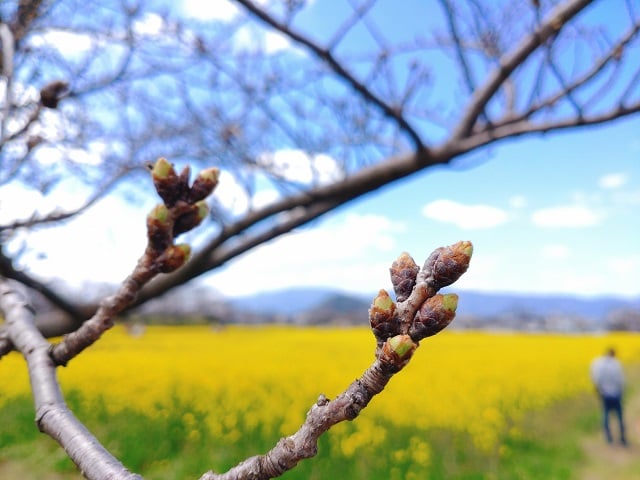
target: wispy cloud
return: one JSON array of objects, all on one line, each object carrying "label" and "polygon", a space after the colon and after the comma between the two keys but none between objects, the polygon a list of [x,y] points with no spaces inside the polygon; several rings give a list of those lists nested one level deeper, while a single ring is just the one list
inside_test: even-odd
[{"label": "wispy cloud", "polygon": [[616,189],[621,187],[626,184],[628,180],[628,176],[624,173],[611,173],[601,177],[598,182],[599,187],[606,189]]},{"label": "wispy cloud", "polygon": [[[209,278],[210,284],[226,295],[236,296],[256,291],[265,291],[293,286],[308,286],[329,285],[339,289],[375,292],[389,285],[388,273],[391,262],[400,251],[395,234],[400,234],[407,228],[404,224],[379,215],[357,215],[353,214],[339,219],[332,219],[324,223],[321,228],[297,230],[256,248],[250,254],[232,261],[224,271]],[[252,286],[247,287],[247,278],[251,278]]]},{"label": "wispy cloud", "polygon": [[218,20],[218,21],[229,22],[236,18],[236,17],[240,12],[239,8],[228,0],[218,0],[214,2],[203,2],[200,0],[183,0],[182,7],[183,13],[185,16],[205,21]]},{"label": "wispy cloud", "polygon": [[261,167],[286,180],[304,184],[325,184],[339,180],[344,175],[337,161],[328,155],[321,154],[311,156],[301,150],[291,149],[287,149],[261,155],[257,161]]},{"label": "wispy cloud", "polygon": [[541,254],[543,258],[550,259],[562,259],[567,258],[570,254],[570,250],[568,246],[560,244],[550,244],[542,247]]},{"label": "wispy cloud", "polygon": [[532,220],[533,224],[539,227],[552,228],[575,228],[595,226],[600,223],[602,216],[595,211],[587,207],[578,205],[564,205],[540,209],[534,212],[532,216]]},{"label": "wispy cloud", "polygon": [[506,211],[492,206],[480,204],[468,205],[445,199],[439,199],[425,205],[422,210],[423,215],[428,218],[442,222],[453,224],[463,229],[483,229],[496,227],[508,221],[508,215]]}]

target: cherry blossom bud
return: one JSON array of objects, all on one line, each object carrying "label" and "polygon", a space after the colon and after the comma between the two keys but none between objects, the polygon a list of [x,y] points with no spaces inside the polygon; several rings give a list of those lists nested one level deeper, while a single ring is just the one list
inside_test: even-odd
[{"label": "cherry blossom bud", "polygon": [[158,257],[157,261],[158,270],[162,273],[170,273],[181,267],[189,258],[192,250],[188,244],[180,244],[178,245],[171,245]]},{"label": "cherry blossom bud", "polygon": [[457,294],[437,294],[424,302],[416,314],[412,324],[409,330],[409,334],[414,341],[418,341],[422,339],[436,334],[448,326],[455,316],[458,300]]},{"label": "cherry blossom bud", "polygon": [[397,335],[386,340],[383,345],[379,359],[385,368],[391,371],[398,371],[404,367],[409,361],[418,345],[413,341],[409,335],[401,334],[403,335]]},{"label": "cherry blossom bud", "polygon": [[436,249],[429,257],[426,261],[423,267],[426,280],[433,289],[433,293],[437,292],[438,290],[455,282],[468,268],[473,250],[472,242],[466,241],[460,241],[453,245]]},{"label": "cherry blossom bud", "polygon": [[209,214],[209,207],[205,201],[199,201],[192,205],[187,206],[185,212],[176,219],[173,231],[174,236],[176,236],[192,229],[199,225]]},{"label": "cherry blossom bud", "polygon": [[170,217],[170,212],[164,204],[159,204],[151,210],[147,217],[147,235],[151,246],[157,251],[161,251],[167,248],[171,241],[171,237],[172,223]]},{"label": "cherry blossom bud", "polygon": [[381,289],[373,302],[369,311],[369,319],[372,330],[377,340],[382,344],[386,339],[399,333],[399,328],[398,321],[395,314],[396,310],[395,304],[392,299],[386,291]]},{"label": "cherry blossom bud", "polygon": [[401,302],[407,299],[416,283],[416,278],[419,271],[419,267],[411,256],[407,252],[403,252],[393,263],[390,269],[390,275],[397,301]]},{"label": "cherry blossom bud", "polygon": [[167,206],[172,207],[180,197],[182,193],[180,177],[176,174],[174,167],[165,158],[161,157],[155,163],[151,171],[153,181],[157,192]]},{"label": "cherry blossom bud", "polygon": [[211,194],[218,183],[219,175],[219,169],[214,167],[201,171],[195,180],[189,191],[188,199],[191,204],[204,199]]}]

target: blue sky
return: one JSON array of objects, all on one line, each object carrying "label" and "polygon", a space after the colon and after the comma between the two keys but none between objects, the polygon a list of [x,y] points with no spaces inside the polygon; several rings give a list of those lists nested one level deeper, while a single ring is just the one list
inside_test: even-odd
[{"label": "blue sky", "polygon": [[[470,269],[457,284],[459,289],[530,293],[558,293],[585,296],[601,295],[640,296],[640,117],[636,116],[604,126],[512,140],[457,159],[452,165],[431,169],[372,193],[299,230],[257,248],[201,279],[225,295],[235,296],[295,286],[328,286],[355,293],[374,294],[380,288],[390,288],[387,269],[398,254],[407,250],[420,264],[434,248],[461,240],[471,240],[476,248]],[[65,278],[74,288],[91,281],[117,282],[125,278],[145,246],[145,215],[158,200],[152,192],[134,206],[116,193],[95,205],[87,214],[59,229],[43,229],[32,234],[23,262],[32,273],[47,278]],[[14,216],[27,217],[34,209],[49,210],[39,193],[11,186],[0,189],[0,222]],[[226,201],[233,190],[233,180],[224,174],[217,195]],[[67,205],[74,192],[59,192],[57,199]],[[218,8],[211,16],[233,15]],[[19,249],[25,237],[18,237],[12,248]],[[271,191],[259,192],[267,201]],[[279,38],[273,44],[286,47]],[[199,16],[206,14],[198,4]],[[4,206],[11,202],[10,213]]]},{"label": "blue sky", "polygon": [[[582,296],[605,295],[640,296],[640,129],[640,119],[636,118],[603,127],[521,139],[495,146],[490,150],[459,159],[454,165],[430,170],[366,196],[306,230],[261,248],[233,263],[222,272],[211,276],[209,283],[230,294],[241,294],[242,275],[251,270],[256,290],[299,285],[329,285],[355,292],[375,292],[377,288],[388,288],[388,266],[401,251],[408,251],[420,264],[435,247],[469,239],[476,247],[470,269],[457,284],[459,288],[485,291],[574,294]],[[285,265],[288,256],[295,266]]]}]

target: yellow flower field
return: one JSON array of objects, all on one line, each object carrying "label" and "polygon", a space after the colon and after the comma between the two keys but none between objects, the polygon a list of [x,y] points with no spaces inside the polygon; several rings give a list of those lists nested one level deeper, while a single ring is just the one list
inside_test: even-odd
[{"label": "yellow flower field", "polygon": [[[305,412],[321,393],[333,398],[350,384],[372,361],[375,342],[369,329],[262,327],[232,327],[216,329],[204,327],[149,327],[141,337],[132,337],[120,326],[109,332],[94,346],[58,371],[64,391],[79,390],[87,402],[103,400],[112,414],[129,407],[145,412],[151,416],[162,415],[175,405],[175,398],[201,412],[207,412],[208,427],[217,438],[231,442],[259,427],[284,435],[293,433],[304,419]],[[427,464],[430,458],[429,445],[418,432],[435,427],[468,433],[477,449],[488,452],[498,448],[503,434],[517,432],[519,421],[528,411],[549,405],[553,402],[591,389],[588,376],[589,361],[609,346],[616,346],[622,361],[628,363],[640,362],[640,339],[634,335],[617,334],[585,336],[462,332],[450,331],[424,340],[409,364],[351,425],[336,427],[331,435],[331,447],[347,458],[374,448],[385,440],[393,426],[414,428],[417,434],[408,441],[409,448],[393,452],[392,458],[403,460],[409,454],[415,464]],[[7,398],[29,392],[23,359],[13,353],[0,362],[0,408]],[[182,418],[185,425],[192,425],[197,420],[186,410]]]}]

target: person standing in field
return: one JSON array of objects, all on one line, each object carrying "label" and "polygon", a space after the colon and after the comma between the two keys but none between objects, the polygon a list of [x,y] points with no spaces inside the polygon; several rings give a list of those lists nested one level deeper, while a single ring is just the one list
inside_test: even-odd
[{"label": "person standing in field", "polygon": [[626,445],[625,430],[623,416],[623,409],[622,402],[625,384],[625,378],[621,364],[616,357],[616,353],[613,348],[609,348],[605,355],[598,357],[592,362],[590,371],[592,381],[600,398],[603,408],[603,428],[607,442],[611,444],[613,441],[610,426],[609,418],[611,413],[615,415],[618,421],[620,436],[620,441],[622,445]]}]

